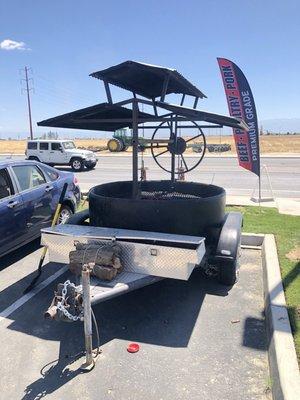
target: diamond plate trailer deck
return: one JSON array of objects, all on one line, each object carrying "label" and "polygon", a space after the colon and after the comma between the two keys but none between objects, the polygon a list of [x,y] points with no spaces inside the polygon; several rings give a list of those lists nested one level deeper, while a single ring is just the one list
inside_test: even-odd
[{"label": "diamond plate trailer deck", "polygon": [[43,229],[42,234],[42,244],[48,247],[50,261],[62,264],[69,264],[69,252],[74,249],[74,242],[79,241],[85,243],[105,243],[114,240],[121,246],[122,251],[121,255],[124,271],[112,281],[105,281],[91,277],[91,303],[95,304],[118,295],[153,283],[165,277],[170,278],[187,280],[196,265],[200,264],[205,252],[204,238],[200,237],[168,234],[120,229],[70,225],[60,225],[53,228]]},{"label": "diamond plate trailer deck", "polygon": [[165,277],[184,280],[188,280],[194,268],[200,264],[205,253],[204,238],[199,237],[120,229],[96,227],[85,225],[60,225],[42,231],[42,244],[48,248],[50,261],[65,264],[69,264],[69,254],[78,242],[86,244],[99,245],[97,252],[109,243],[117,243],[120,250],[120,258],[124,271],[111,281],[104,281],[93,276],[91,280],[89,267],[85,259],[86,249],[83,253],[81,272],[81,283],[73,284],[69,280],[59,287],[51,304],[44,316],[48,318],[71,321],[83,320],[84,324],[86,361],[82,366],[83,371],[90,371],[95,365],[92,346],[92,316],[94,320],[99,343],[98,327],[91,306],[97,303],[155,282]]}]

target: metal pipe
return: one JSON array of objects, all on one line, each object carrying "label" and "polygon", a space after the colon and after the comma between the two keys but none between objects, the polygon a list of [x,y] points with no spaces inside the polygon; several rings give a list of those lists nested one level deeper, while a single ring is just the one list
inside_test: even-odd
[{"label": "metal pipe", "polygon": [[163,279],[165,278],[154,276],[148,275],[131,282],[124,284],[116,285],[115,287],[109,290],[106,291],[96,292],[96,290],[92,299],[92,304],[95,305],[99,303],[104,301],[109,300],[122,294],[125,293],[150,285]]},{"label": "metal pipe", "polygon": [[166,93],[167,93],[168,86],[170,77],[170,74],[167,74],[165,77],[163,84],[162,92],[161,96],[160,101],[164,102]]},{"label": "metal pipe", "polygon": [[[132,123],[132,118],[105,118],[101,119],[97,118],[91,119],[80,118],[80,120],[72,119],[69,120],[73,123],[86,123],[113,122],[128,123]],[[165,117],[168,115],[172,115],[174,113],[169,113],[167,114],[156,117],[157,116],[150,116],[146,118],[140,118],[138,119],[138,123],[156,122],[163,122],[167,121]],[[175,121],[183,121],[187,122],[187,118],[189,122],[190,121],[206,121],[202,118],[204,117],[194,116],[195,117],[190,116],[192,117],[180,117],[172,118],[174,122]],[[220,124],[217,126],[223,127],[224,125],[227,126],[232,126],[232,124],[228,125],[225,120],[225,124]]]},{"label": "metal pipe", "polygon": [[55,318],[57,314],[57,307],[55,306],[50,306],[46,312],[44,314],[44,318],[47,319],[55,319]]},{"label": "metal pipe", "polygon": [[82,269],[82,293],[83,299],[84,321],[85,347],[86,355],[86,362],[82,365],[81,369],[86,370],[86,371],[91,370],[94,366],[94,362],[92,350],[92,322],[91,309],[90,286],[90,272],[85,264]]},{"label": "metal pipe", "polygon": [[184,106],[183,105],[185,98],[185,94],[183,94],[182,97],[180,104],[180,106]]},{"label": "metal pipe", "polygon": [[[175,154],[173,151],[171,154],[171,180],[174,184],[175,180]],[[171,122],[171,128],[170,126],[173,142],[174,140],[175,150],[177,146],[177,122],[175,122],[175,128],[173,132],[173,122]]]},{"label": "metal pipe", "polygon": [[133,148],[132,155],[132,167],[133,169],[132,174],[133,181],[132,194],[133,198],[137,198],[138,194],[138,110],[138,104],[136,100],[134,100],[132,104],[132,144]]},{"label": "metal pipe", "polygon": [[103,80],[104,84],[107,97],[109,103],[111,104],[113,103],[110,89],[108,82],[105,80]]},{"label": "metal pipe", "polygon": [[[222,128],[222,126],[220,125],[199,125],[200,128],[210,129],[214,128],[214,129],[218,128]],[[180,125],[180,128],[185,129],[189,129],[191,128],[195,129],[195,125]],[[149,125],[142,128],[147,129],[155,129],[159,126],[157,125]],[[169,129],[169,126],[161,126],[160,129]]]},{"label": "metal pipe", "polygon": [[158,115],[157,108],[155,102],[155,98],[154,100],[153,98],[152,103],[154,114],[157,118]]},{"label": "metal pipe", "polygon": [[193,108],[196,109],[198,102],[199,98],[197,97],[195,97],[195,99],[194,103]]}]

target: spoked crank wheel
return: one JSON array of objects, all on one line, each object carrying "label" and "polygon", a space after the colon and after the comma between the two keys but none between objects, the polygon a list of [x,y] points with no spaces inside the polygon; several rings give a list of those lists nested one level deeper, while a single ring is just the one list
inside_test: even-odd
[{"label": "spoked crank wheel", "polygon": [[[206,140],[202,130],[194,121],[188,121],[195,126],[195,133],[190,137],[183,138],[181,135],[176,137],[172,124],[168,121],[163,121],[155,130],[152,136],[151,151],[152,156],[158,166],[168,173],[172,173],[172,169],[171,166],[173,157],[177,158],[176,164],[181,167],[174,170],[175,174],[190,172],[198,166],[203,159],[206,149]],[[188,148],[193,143],[197,143],[199,151],[189,158],[185,157],[184,154]],[[165,135],[166,131],[169,132],[169,137],[168,144],[166,140],[160,142],[159,139]],[[177,130],[181,129],[180,125],[177,125]]]}]

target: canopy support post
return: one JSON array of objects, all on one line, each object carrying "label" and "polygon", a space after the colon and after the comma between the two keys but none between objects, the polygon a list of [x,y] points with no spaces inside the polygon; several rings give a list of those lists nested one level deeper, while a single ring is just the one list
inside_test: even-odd
[{"label": "canopy support post", "polygon": [[133,147],[132,156],[132,169],[133,167],[132,176],[133,183],[132,190],[132,194],[133,198],[137,198],[138,196],[138,110],[138,100],[133,98],[132,105],[133,116],[132,121],[132,149]]},{"label": "canopy support post", "polygon": [[113,103],[110,89],[108,82],[105,80],[103,80],[106,93],[108,102],[111,104]]},{"label": "canopy support post", "polygon": [[164,102],[167,91],[170,78],[170,74],[167,74],[165,77],[163,85],[163,87],[161,96],[160,101]]},{"label": "canopy support post", "polygon": [[[171,123],[171,138],[173,139],[175,148],[177,147],[177,121],[174,122],[174,124],[172,120]],[[172,152],[171,157],[171,180],[173,184],[175,181],[175,153]],[[174,128],[174,132],[173,130]]]}]

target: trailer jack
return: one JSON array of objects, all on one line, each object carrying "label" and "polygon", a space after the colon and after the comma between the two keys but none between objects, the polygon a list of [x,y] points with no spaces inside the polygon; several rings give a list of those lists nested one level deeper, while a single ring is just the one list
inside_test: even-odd
[{"label": "trailer jack", "polygon": [[85,352],[86,360],[84,364],[82,364],[81,369],[82,371],[87,372],[91,371],[95,367],[95,362],[93,354],[92,343],[92,312],[90,294],[90,273],[89,269],[85,263],[82,268],[82,285],[83,307],[84,333],[85,337]]},{"label": "trailer jack", "polygon": [[[81,271],[82,283],[82,288],[77,287],[68,280],[61,285],[60,283],[50,306],[44,314],[44,318],[64,322],[68,322],[83,321],[84,325],[85,351],[85,361],[80,368],[83,372],[89,372],[94,368],[96,360],[101,351],[100,348],[100,344],[99,333],[96,319],[91,306],[90,289],[90,269],[88,264],[84,264]],[[92,319],[94,323],[97,339],[97,350],[93,352],[92,341],[93,332],[92,328]]]}]

